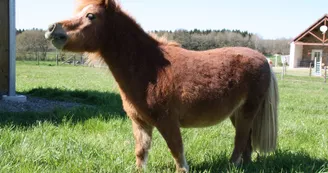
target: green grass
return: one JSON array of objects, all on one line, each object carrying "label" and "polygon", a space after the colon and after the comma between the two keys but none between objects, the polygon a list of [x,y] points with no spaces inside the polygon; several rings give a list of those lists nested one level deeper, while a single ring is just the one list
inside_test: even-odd
[{"label": "green grass", "polygon": [[[19,62],[17,68],[17,89],[19,93],[57,100],[72,101],[93,105],[96,109],[80,108],[69,110],[58,110],[48,113],[0,113],[0,172],[56,172],[60,173],[69,172],[135,172],[134,143],[131,127],[131,122],[126,116],[122,108],[117,85],[108,70],[102,69],[85,67],[37,65]],[[323,84],[322,79],[318,78],[286,76],[283,81],[279,80],[280,97],[279,122],[279,146],[276,152],[266,157],[257,157],[253,153],[254,163],[237,168],[228,163],[233,146],[234,131],[230,122],[226,121],[218,125],[201,129],[183,129],[182,133],[185,146],[186,156],[192,172],[313,172],[328,172],[328,117],[327,113],[328,107],[328,84]],[[173,160],[163,139],[155,129],[152,146],[146,172],[174,172],[175,168]]]}]

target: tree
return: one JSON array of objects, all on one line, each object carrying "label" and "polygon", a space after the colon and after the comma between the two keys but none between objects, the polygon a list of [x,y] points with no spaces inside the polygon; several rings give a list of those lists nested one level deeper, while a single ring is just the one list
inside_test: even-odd
[{"label": "tree", "polygon": [[28,54],[33,54],[35,59],[38,61],[41,60],[45,60],[48,51],[51,46],[49,42],[46,40],[44,36],[45,32],[41,30],[35,29],[31,30],[27,30],[17,35],[16,40],[17,44],[16,46],[17,52],[24,56],[26,58]]}]

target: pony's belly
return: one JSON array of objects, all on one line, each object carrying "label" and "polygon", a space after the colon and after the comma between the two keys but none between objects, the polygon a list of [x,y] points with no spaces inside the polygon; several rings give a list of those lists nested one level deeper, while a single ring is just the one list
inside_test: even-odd
[{"label": "pony's belly", "polygon": [[242,99],[237,101],[231,102],[235,104],[217,104],[216,106],[208,107],[204,106],[206,107],[199,106],[201,107],[196,107],[187,111],[186,111],[184,115],[180,116],[180,126],[186,128],[190,128],[205,127],[215,125],[223,121],[228,118],[244,103],[244,99]]},{"label": "pony's belly", "polygon": [[206,112],[208,113],[195,114],[191,114],[185,115],[183,119],[180,119],[180,126],[186,128],[190,128],[205,127],[212,126],[217,124],[223,121],[228,118],[231,114],[232,113],[221,114],[223,113],[213,112]]}]

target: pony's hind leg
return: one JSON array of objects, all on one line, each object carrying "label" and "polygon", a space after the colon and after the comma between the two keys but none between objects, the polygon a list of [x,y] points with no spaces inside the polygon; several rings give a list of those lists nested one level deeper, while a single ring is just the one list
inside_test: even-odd
[{"label": "pony's hind leg", "polygon": [[187,172],[189,171],[189,167],[186,161],[185,155],[184,154],[182,138],[180,130],[180,128],[177,121],[172,120],[168,117],[163,117],[156,127],[159,131],[165,140],[168,146],[175,161],[177,172]]},{"label": "pony's hind leg", "polygon": [[[252,147],[251,138],[251,131],[250,129],[248,140],[245,148],[242,154],[242,159],[244,164],[247,164],[251,162]],[[236,124],[235,121],[235,116],[231,116],[230,119],[234,127],[236,127],[235,124]]]},{"label": "pony's hind leg", "polygon": [[146,165],[148,154],[148,152],[151,146],[151,142],[152,136],[153,127],[145,123],[138,121],[133,120],[132,122],[133,128],[133,132],[135,140],[135,146],[136,164],[138,169],[141,169],[145,167]]},{"label": "pony's hind leg", "polygon": [[245,104],[238,110],[234,114],[232,119],[234,119],[234,124],[236,131],[235,137],[234,148],[230,161],[238,166],[241,162],[243,157],[245,163],[250,162],[251,160],[251,154],[252,150],[251,141],[251,137],[250,137],[253,120],[259,110],[260,106],[262,102],[260,99],[252,99],[254,100],[248,99]]},{"label": "pony's hind leg", "polygon": [[251,120],[246,119],[242,116],[235,117],[236,119],[235,123],[236,127],[236,131],[234,145],[234,149],[232,155],[230,159],[230,162],[234,163],[236,165],[240,165],[242,157],[242,155],[245,150],[248,143],[250,128],[251,130]]},{"label": "pony's hind leg", "polygon": [[251,161],[251,157],[253,149],[252,148],[251,136],[252,130],[250,130],[248,139],[246,147],[242,155],[243,163],[246,164],[250,163]]}]

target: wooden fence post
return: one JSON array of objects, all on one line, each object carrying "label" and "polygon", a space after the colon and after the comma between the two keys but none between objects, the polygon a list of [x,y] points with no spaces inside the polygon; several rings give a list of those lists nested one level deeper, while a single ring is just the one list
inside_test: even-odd
[{"label": "wooden fence post", "polygon": [[40,62],[38,54],[39,53],[35,54],[37,59],[37,65],[41,65],[40,64],[39,60]]},{"label": "wooden fence post", "polygon": [[312,74],[312,63],[310,63],[309,70],[309,75],[311,78]]},{"label": "wooden fence post", "polygon": [[56,66],[58,66],[58,54],[56,54]]},{"label": "wooden fence post", "polygon": [[59,56],[58,58],[59,54],[58,56],[58,51],[56,51],[56,66],[58,66],[58,60]]},{"label": "wooden fence post", "polygon": [[282,66],[283,64],[282,69],[281,78],[283,81],[285,74],[286,76],[286,62],[284,61],[282,61]]},{"label": "wooden fence post", "polygon": [[324,83],[326,83],[327,79],[327,66],[324,66]]},{"label": "wooden fence post", "polygon": [[80,60],[81,65],[85,64],[83,62],[83,55],[81,55],[81,62]]}]

